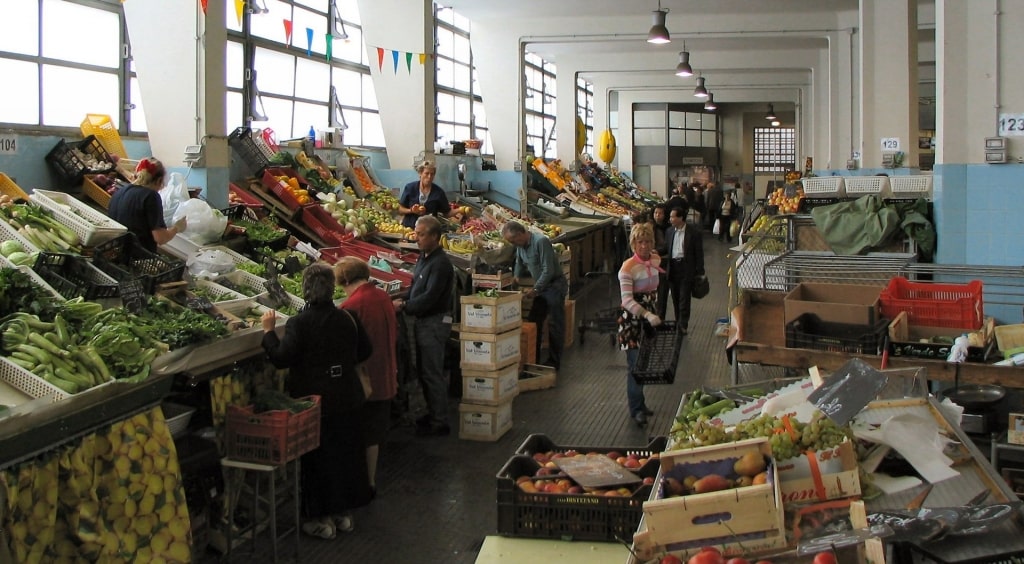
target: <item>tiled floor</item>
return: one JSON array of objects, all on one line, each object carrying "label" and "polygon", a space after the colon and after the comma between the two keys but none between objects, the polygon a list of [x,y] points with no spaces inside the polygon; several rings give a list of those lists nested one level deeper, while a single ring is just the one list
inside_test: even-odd
[{"label": "tiled floor", "polygon": [[[727,316],[727,245],[705,235],[706,268],[713,290],[704,300],[694,300],[689,333],[681,352],[676,381],[671,385],[648,386],[646,392],[648,405],[656,412],[647,429],[640,429],[628,417],[625,394],[625,354],[611,346],[609,336],[591,332],[567,350],[556,388],[520,394],[513,402],[514,427],[499,440],[492,443],[458,440],[455,425],[452,436],[440,438],[416,438],[411,427],[393,428],[380,455],[377,500],[356,513],[354,532],[329,541],[304,538],[300,563],[368,562],[474,563],[485,537],[496,533],[495,475],[530,433],[545,433],[558,444],[609,446],[647,445],[650,436],[668,433],[681,394],[702,384],[727,385],[729,372],[723,338],[713,336],[716,319]],[[603,278],[586,285],[577,295],[577,323],[588,318],[597,309],[608,308],[617,297],[617,289],[610,295]],[[453,399],[451,421],[456,423],[458,401]],[[316,484],[303,484],[305,488],[316,488]]]}]

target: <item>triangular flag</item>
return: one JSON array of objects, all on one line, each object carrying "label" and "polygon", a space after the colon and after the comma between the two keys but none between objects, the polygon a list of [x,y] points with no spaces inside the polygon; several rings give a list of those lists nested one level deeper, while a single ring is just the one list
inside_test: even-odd
[{"label": "triangular flag", "polygon": [[238,25],[240,26],[242,23],[243,12],[245,4],[245,0],[234,0],[234,4]]},{"label": "triangular flag", "polygon": [[286,36],[286,44],[290,44],[291,42],[293,28],[293,24],[292,20],[283,19],[283,24]]},{"label": "triangular flag", "polygon": [[406,64],[407,68],[407,70],[411,75],[411,67],[412,55],[414,55],[410,52],[406,52],[405,55]]},{"label": "triangular flag", "polygon": [[399,52],[394,50],[392,51],[393,65],[393,70],[396,75],[397,73],[398,64],[399,58]]},{"label": "triangular flag", "polygon": [[200,3],[202,11],[204,15],[204,17],[207,13],[208,4],[208,0],[200,0]]},{"label": "triangular flag", "polygon": [[378,60],[378,70],[380,71],[382,70],[382,66],[384,55],[384,49],[380,47],[377,47],[376,50],[377,50]]},{"label": "triangular flag", "polygon": [[314,31],[312,28],[306,27],[307,45],[307,56],[312,56],[312,44]]},{"label": "triangular flag", "polygon": [[421,65],[425,64],[426,59],[427,55],[424,53],[420,53],[418,54],[419,64]]},{"label": "triangular flag", "polygon": [[326,61],[330,61],[332,57],[332,52],[333,38],[332,34],[328,33],[326,35]]}]

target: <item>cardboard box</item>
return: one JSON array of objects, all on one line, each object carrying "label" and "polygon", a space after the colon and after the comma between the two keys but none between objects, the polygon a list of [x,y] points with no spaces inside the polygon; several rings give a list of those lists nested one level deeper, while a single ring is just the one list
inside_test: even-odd
[{"label": "cardboard box", "polygon": [[519,375],[518,386],[519,392],[523,392],[547,389],[555,386],[557,379],[557,372],[553,367],[533,364],[526,364]]},{"label": "cardboard box", "polygon": [[460,403],[459,408],[460,416],[459,439],[492,442],[497,440],[512,428],[512,399],[507,402],[494,406]]},{"label": "cardboard box", "polygon": [[520,341],[521,331],[519,327],[503,333],[477,333],[468,331],[464,323],[460,334],[461,354],[460,369],[465,370],[472,370],[493,371],[519,362],[520,356]]},{"label": "cardboard box", "polygon": [[473,273],[472,280],[474,288],[493,288],[503,290],[512,286],[514,279],[512,271],[499,271],[494,274]]},{"label": "cardboard box", "polygon": [[519,368],[517,364],[511,364],[505,368],[495,371],[462,370],[463,387],[462,400],[465,403],[481,405],[499,405],[510,401],[518,395],[518,388]]},{"label": "cardboard box", "polygon": [[[661,469],[650,499],[643,504],[645,530],[634,534],[634,550],[643,561],[667,551],[688,556],[706,546],[716,546],[729,556],[786,546],[783,507],[778,473],[774,469],[768,438],[758,438],[743,441],[661,453]],[[666,480],[671,477],[682,482],[687,475],[704,476],[712,472],[729,479],[736,478],[731,466],[738,459],[751,451],[767,458],[769,479],[766,483],[706,493],[670,497],[666,496]]]},{"label": "cardboard box", "polygon": [[1007,436],[1007,441],[1011,444],[1024,445],[1024,413],[1010,413]]},{"label": "cardboard box", "polygon": [[789,323],[805,313],[815,314],[823,321],[858,325],[873,326],[880,317],[880,308],[879,301],[881,288],[877,286],[850,284],[813,283],[801,283],[786,295],[784,302],[785,324]]},{"label": "cardboard box", "polygon": [[783,504],[804,503],[831,500],[861,495],[858,465],[853,444],[847,441],[834,448],[815,452],[813,463],[808,454],[775,463],[779,474]]},{"label": "cardboard box", "polygon": [[522,321],[522,303],[520,291],[497,291],[498,297],[486,297],[476,294],[460,297],[461,311],[460,324],[463,330],[480,333],[502,333],[521,325]]},{"label": "cardboard box", "polygon": [[519,365],[521,369],[527,364],[535,364],[537,361],[537,351],[536,347],[537,341],[537,327],[535,323],[524,321],[521,326],[520,351],[521,355]]}]

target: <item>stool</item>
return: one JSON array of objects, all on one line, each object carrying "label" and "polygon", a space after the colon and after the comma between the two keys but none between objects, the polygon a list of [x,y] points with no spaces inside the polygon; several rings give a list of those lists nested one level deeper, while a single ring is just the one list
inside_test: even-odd
[{"label": "stool", "polygon": [[[226,543],[225,560],[229,562],[233,548],[235,528],[234,517],[235,506],[249,477],[253,477],[252,513],[249,525],[237,531],[243,538],[246,534],[250,535],[251,545],[251,554],[255,555],[258,535],[262,528],[269,528],[274,563],[278,563],[278,539],[294,532],[296,561],[299,560],[301,529],[300,486],[300,464],[299,459],[280,465],[263,464],[241,461],[226,457],[220,460],[225,472],[225,494],[228,504],[228,522],[226,528]],[[289,478],[289,468],[291,469],[292,501],[294,505],[294,526],[279,535],[277,529],[277,508],[280,503],[277,497],[278,471],[281,471],[282,484],[287,489]],[[260,485],[265,478],[268,483],[269,497],[260,497]],[[267,506],[268,514],[263,520],[259,518],[260,505],[261,501]]]}]

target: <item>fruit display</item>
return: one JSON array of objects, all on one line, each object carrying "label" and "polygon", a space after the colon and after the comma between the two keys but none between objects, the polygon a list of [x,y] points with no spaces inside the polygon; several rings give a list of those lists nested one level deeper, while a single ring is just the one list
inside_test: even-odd
[{"label": "fruit display", "polygon": [[161,409],[157,407],[112,424],[108,429],[87,435],[72,447],[66,447],[0,472],[0,484],[5,489],[6,505],[0,512],[5,515],[0,525],[7,534],[15,562],[189,562],[191,558],[190,520],[174,444]]},{"label": "fruit display", "polygon": [[748,248],[773,253],[783,252],[786,248],[789,226],[789,222],[786,218],[775,215],[762,214],[750,228],[745,239],[745,243]]},{"label": "fruit display", "polygon": [[305,205],[311,203],[312,199],[307,190],[302,188],[298,180],[294,177],[286,175],[278,175],[273,177],[282,188],[291,194],[300,205]]},{"label": "fruit display", "polygon": [[573,450],[562,452],[535,453],[532,457],[538,466],[533,474],[524,474],[514,477],[519,490],[529,493],[573,494],[587,496],[630,497],[642,487],[652,485],[656,471],[656,463],[652,464],[650,475],[629,486],[594,488],[586,488],[573,481],[570,476],[562,471],[556,461],[562,459],[584,459],[592,457],[604,457],[631,471],[637,471],[646,466],[650,460],[656,460],[659,454],[655,453],[646,458],[636,452],[625,455],[618,451],[581,453]]},{"label": "fruit display", "polygon": [[802,187],[797,187],[791,196],[787,196],[787,190],[782,187],[776,188],[773,193],[769,195],[767,202],[769,206],[777,206],[779,214],[792,214],[797,212],[800,206],[800,202],[803,198],[804,194]]},{"label": "fruit display", "polygon": [[534,158],[530,165],[558,190],[566,190],[572,183],[569,173],[563,168],[559,159],[554,159],[550,161],[546,161],[542,158]]},{"label": "fruit display", "polygon": [[295,160],[307,181],[319,191],[324,192],[332,192],[341,182],[334,175],[328,167],[319,159],[314,159],[309,157],[303,151],[299,151],[295,156]]},{"label": "fruit display", "polygon": [[377,191],[377,187],[362,163],[355,159],[354,158],[351,162],[351,173],[358,185],[367,195]]},{"label": "fruit display", "polygon": [[393,212],[397,212],[399,208],[399,200],[388,190],[378,190],[368,194],[368,198],[384,211]]},{"label": "fruit display", "polygon": [[580,195],[577,201],[579,204],[611,217],[622,217],[630,215],[630,210],[618,202],[603,194],[595,194],[587,192]]},{"label": "fruit display", "polygon": [[738,458],[715,462],[716,470],[698,475],[689,472],[699,465],[691,465],[682,479],[672,475],[667,475],[664,479],[664,497],[674,497],[701,494],[735,488],[766,484],[768,479],[767,468],[767,462],[762,454],[756,451],[748,451]]},{"label": "fruit display", "polygon": [[651,205],[645,201],[642,201],[631,197],[620,189],[613,187],[600,188],[600,194],[611,200],[615,201],[633,212],[639,212],[647,210]]},{"label": "fruit display", "polygon": [[441,235],[441,245],[444,250],[460,254],[469,255],[476,253],[479,249],[477,244],[474,242],[472,237],[455,235],[446,233]]}]

